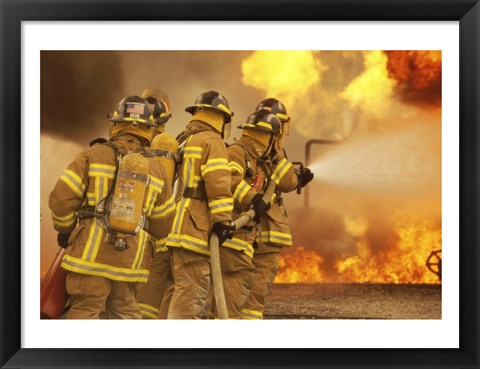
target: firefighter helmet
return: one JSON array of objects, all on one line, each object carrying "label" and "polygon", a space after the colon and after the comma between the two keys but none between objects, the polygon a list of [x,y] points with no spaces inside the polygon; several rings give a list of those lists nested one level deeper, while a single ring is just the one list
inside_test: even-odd
[{"label": "firefighter helmet", "polygon": [[286,108],[284,104],[283,104],[278,100],[274,98],[269,98],[262,100],[257,106],[255,110],[255,111],[264,110],[276,115],[280,120],[283,124],[290,121],[290,116],[288,116]]},{"label": "firefighter helmet", "polygon": [[161,90],[157,88],[149,88],[144,90],[140,96],[144,98],[153,97],[155,97],[162,101],[167,107],[169,113],[171,111],[171,107],[169,98],[167,94]]},{"label": "firefighter helmet", "polygon": [[154,120],[157,125],[162,125],[166,123],[170,119],[171,115],[166,104],[163,101],[156,97],[152,96],[146,98],[149,104],[153,117]]},{"label": "firefighter helmet", "polygon": [[155,127],[156,125],[151,111],[149,105],[148,101],[143,98],[139,96],[134,95],[132,96],[126,97],[120,101],[114,111],[113,115],[108,118],[111,121],[117,123],[129,123],[151,127]]},{"label": "firefighter helmet", "polygon": [[207,91],[198,96],[193,105],[186,108],[186,111],[193,115],[195,111],[203,109],[210,110],[215,112],[220,113],[224,116],[224,123],[231,123],[231,118],[234,114],[230,109],[228,102],[224,96],[219,93],[215,91]]},{"label": "firefighter helmet", "polygon": [[161,90],[157,88],[151,88],[143,90],[141,97],[145,98],[149,102],[152,113],[155,121],[158,125],[165,124],[172,116],[170,106],[170,101],[167,95]]},{"label": "firefighter helmet", "polygon": [[280,120],[276,115],[265,110],[259,110],[251,114],[247,119],[246,123],[245,123],[237,128],[243,129],[247,129],[261,131],[276,134],[282,134],[282,124]]}]

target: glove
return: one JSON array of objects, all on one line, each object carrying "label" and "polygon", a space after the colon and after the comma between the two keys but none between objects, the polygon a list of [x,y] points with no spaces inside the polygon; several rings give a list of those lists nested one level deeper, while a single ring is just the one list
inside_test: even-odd
[{"label": "glove", "polygon": [[305,168],[298,176],[299,182],[301,183],[301,187],[303,187],[311,181],[314,177],[314,175],[309,168]]},{"label": "glove", "polygon": [[64,248],[64,249],[68,247],[68,242],[70,235],[70,233],[66,234],[62,233],[58,233],[57,236],[57,242],[60,247]]},{"label": "glove", "polygon": [[252,219],[256,222],[259,222],[260,218],[264,216],[267,211],[271,208],[271,204],[269,203],[265,203],[262,198],[263,194],[260,193],[255,195],[251,202],[251,206],[255,211],[255,217]]},{"label": "glove", "polygon": [[228,239],[232,239],[234,234],[235,228],[235,226],[230,224],[225,224],[221,222],[217,222],[213,224],[213,226],[212,231],[216,234],[219,240],[219,245],[221,245]]}]

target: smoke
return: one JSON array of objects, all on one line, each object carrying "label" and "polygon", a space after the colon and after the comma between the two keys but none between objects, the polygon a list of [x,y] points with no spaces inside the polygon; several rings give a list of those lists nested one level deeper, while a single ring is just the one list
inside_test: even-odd
[{"label": "smoke", "polygon": [[[227,98],[234,113],[231,142],[241,134],[235,127],[243,123],[259,101],[267,97],[276,97],[284,101],[291,116],[291,134],[285,141],[290,160],[302,160],[305,143],[310,137],[343,140],[340,144],[327,147],[314,147],[311,166],[316,178],[310,185],[310,210],[305,212],[297,194],[286,194],[285,199],[295,244],[317,251],[325,258],[324,268],[333,275],[335,271],[335,259],[359,254],[358,245],[364,239],[372,253],[379,253],[397,240],[398,234],[393,231],[395,211],[401,209],[415,219],[441,219],[441,109],[440,73],[436,72],[424,84],[420,83],[430,57],[405,52],[319,51],[285,52],[229,51],[177,51],[57,52],[50,51],[41,53],[42,215],[42,271],[45,267],[43,250],[56,250],[54,236],[48,216],[48,194],[64,168],[91,139],[107,134],[106,116],[122,97],[141,93],[145,88],[159,87],[170,97],[173,117],[167,124],[166,131],[175,136],[183,129],[191,116],[184,111],[204,91],[217,90]],[[408,73],[401,73],[400,65],[409,65]]]},{"label": "smoke", "polygon": [[387,68],[390,76],[398,82],[396,93],[405,102],[429,107],[441,107],[441,92],[442,78],[441,74],[442,68],[442,56],[441,51],[384,51],[388,58]]},{"label": "smoke", "polygon": [[174,136],[182,131],[192,116],[184,110],[187,106],[191,106],[199,95],[203,92],[213,90],[220,92],[225,96],[234,114],[232,121],[232,137],[227,141],[232,143],[234,135],[238,137],[241,133],[235,128],[244,123],[248,115],[252,113],[258,103],[263,97],[261,93],[241,83],[242,75],[241,64],[243,60],[251,55],[252,51],[164,51],[134,52],[123,52],[121,56],[123,73],[125,84],[132,93],[139,93],[147,87],[158,87],[165,91],[170,99],[173,118],[167,123],[166,130]]},{"label": "smoke", "polygon": [[113,110],[122,97],[124,87],[119,54],[115,52],[85,51],[80,52],[66,51],[41,51],[41,134],[52,136],[60,140],[68,140],[86,144],[99,135],[105,135],[107,124],[106,116]]}]

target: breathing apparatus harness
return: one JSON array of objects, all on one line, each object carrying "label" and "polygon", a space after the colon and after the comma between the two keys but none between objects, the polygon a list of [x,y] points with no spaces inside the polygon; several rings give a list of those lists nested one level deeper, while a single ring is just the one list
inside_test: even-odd
[{"label": "breathing apparatus harness", "polygon": [[[77,215],[80,220],[88,218],[95,218],[107,234],[106,241],[113,244],[114,249],[118,251],[124,251],[129,248],[126,238],[128,238],[136,235],[143,229],[148,230],[148,220],[142,209],[139,221],[134,231],[127,231],[120,229],[113,228],[110,224],[110,218],[112,207],[113,197],[119,175],[120,164],[123,158],[130,154],[135,153],[130,151],[122,152],[115,147],[111,141],[99,143],[98,144],[110,147],[112,149],[115,156],[115,171],[111,185],[106,196],[99,201],[95,206],[85,206],[77,211]],[[144,151],[138,151],[137,153],[146,156]],[[148,188],[149,180],[149,176],[146,179],[146,185]]]}]

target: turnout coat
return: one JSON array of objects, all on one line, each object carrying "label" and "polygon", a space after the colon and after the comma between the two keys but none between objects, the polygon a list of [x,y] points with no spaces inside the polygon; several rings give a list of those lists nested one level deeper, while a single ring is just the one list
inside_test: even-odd
[{"label": "turnout coat", "polygon": [[167,247],[180,247],[204,255],[209,255],[209,237],[214,223],[222,221],[228,221],[232,220],[233,201],[230,188],[231,176],[228,165],[226,147],[219,133],[211,126],[201,121],[193,120],[187,126],[178,139],[182,153],[182,162],[179,169],[179,177],[177,185],[177,209],[171,232],[167,238]]},{"label": "turnout coat", "polygon": [[148,220],[148,230],[142,229],[137,235],[127,238],[129,248],[124,251],[116,251],[111,243],[105,242],[106,232],[99,221],[92,216],[79,218],[77,211],[87,208],[92,209],[107,196],[113,184],[117,165],[117,152],[124,154],[128,152],[143,152],[142,141],[134,135],[124,134],[111,139],[109,144],[98,144],[80,153],[64,171],[50,195],[49,203],[55,230],[65,234],[71,233],[62,265],[63,270],[84,274],[100,276],[119,281],[130,282],[147,282],[150,264],[155,245],[160,248],[164,245],[175,214],[175,204],[170,183],[166,181],[164,168],[152,158],[148,158],[149,164],[149,181],[144,198],[143,211]]}]

